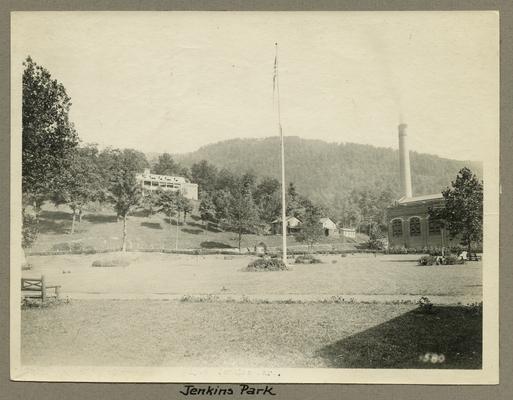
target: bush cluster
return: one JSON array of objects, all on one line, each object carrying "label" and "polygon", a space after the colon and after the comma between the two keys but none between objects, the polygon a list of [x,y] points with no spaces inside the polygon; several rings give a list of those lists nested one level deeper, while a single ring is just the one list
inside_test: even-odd
[{"label": "bush cluster", "polygon": [[80,242],[61,242],[63,243],[58,243],[52,246],[52,251],[56,252],[79,253],[92,254],[96,252],[92,246],[84,246],[84,244]]},{"label": "bush cluster", "polygon": [[423,254],[427,252],[422,249],[411,248],[407,248],[404,246],[390,246],[389,248],[385,250],[385,254]]},{"label": "bush cluster", "polygon": [[92,266],[95,267],[125,267],[129,265],[130,264],[130,260],[125,257],[120,257],[116,258],[102,259],[93,261]]},{"label": "bush cluster", "polygon": [[285,264],[281,259],[262,258],[253,261],[246,267],[246,271],[272,271],[289,270]]},{"label": "bush cluster", "polygon": [[427,256],[423,256],[418,259],[418,265],[425,266],[430,266],[436,264],[436,257],[434,256],[429,255]]},{"label": "bush cluster", "polygon": [[453,254],[449,254],[445,256],[438,256],[428,255],[420,257],[418,261],[418,265],[424,266],[441,265],[451,265],[464,264],[465,260],[460,259],[459,257]]},{"label": "bush cluster", "polygon": [[422,296],[417,303],[419,308],[420,312],[424,313],[429,314],[433,313],[433,304],[428,297]]},{"label": "bush cluster", "polygon": [[[431,256],[442,256],[442,247],[434,247],[412,248],[407,248],[403,246],[392,246],[384,250],[385,254],[428,254]],[[449,247],[445,247],[445,254],[459,254],[463,251],[467,251],[467,247],[461,246],[453,246]],[[477,247],[473,252],[481,252]]]},{"label": "bush cluster", "polygon": [[322,263],[322,261],[318,258],[317,258],[310,254],[306,254],[304,255],[303,255],[296,257],[295,262],[297,264],[315,264]]}]

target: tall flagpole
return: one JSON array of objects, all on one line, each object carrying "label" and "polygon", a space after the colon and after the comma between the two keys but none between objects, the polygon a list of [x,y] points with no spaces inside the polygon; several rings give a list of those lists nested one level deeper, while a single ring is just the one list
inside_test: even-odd
[{"label": "tall flagpole", "polygon": [[286,206],[285,168],[284,151],[284,140],[281,122],[280,97],[278,71],[278,44],[275,42],[275,49],[276,49],[274,66],[273,89],[273,97],[276,91],[277,116],[278,118],[278,123],[281,145],[281,178],[282,200],[282,258],[284,263],[287,264],[287,243],[286,239],[287,233]]}]

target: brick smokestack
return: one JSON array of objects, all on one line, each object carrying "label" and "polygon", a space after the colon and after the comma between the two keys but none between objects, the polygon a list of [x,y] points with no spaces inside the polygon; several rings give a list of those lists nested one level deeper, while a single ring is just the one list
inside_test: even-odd
[{"label": "brick smokestack", "polygon": [[407,133],[406,131],[407,125],[403,123],[398,126],[399,136],[399,146],[400,168],[400,173],[401,185],[402,193],[404,197],[408,198],[412,197],[412,188],[411,179],[410,162],[409,151],[407,143]]}]

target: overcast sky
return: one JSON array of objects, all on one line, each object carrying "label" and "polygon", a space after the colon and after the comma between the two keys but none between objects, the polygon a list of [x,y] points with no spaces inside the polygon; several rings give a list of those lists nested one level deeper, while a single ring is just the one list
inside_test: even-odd
[{"label": "overcast sky", "polygon": [[283,134],[336,142],[355,142],[397,148],[397,125],[401,118],[408,124],[410,149],[452,158],[482,160],[483,146],[498,135],[498,35],[496,14],[489,12],[373,13],[17,13],[12,17],[13,71],[21,75],[23,57],[29,55],[65,85],[73,103],[71,117],[83,141],[118,147],[131,147],[147,152],[188,152],[206,144],[237,137],[266,137],[278,134],[272,87],[275,42],[279,43],[279,65]]}]

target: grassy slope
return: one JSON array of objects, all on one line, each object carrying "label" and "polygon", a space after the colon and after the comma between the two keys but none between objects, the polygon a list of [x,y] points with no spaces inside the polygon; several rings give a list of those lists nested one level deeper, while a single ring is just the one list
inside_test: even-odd
[{"label": "grassy slope", "polygon": [[[91,247],[96,250],[116,250],[121,248],[122,236],[122,221],[118,222],[114,212],[109,209],[92,213],[85,213],[82,223],[78,224],[74,234],[70,235],[71,215],[66,205],[58,208],[46,204],[41,216],[41,233],[31,250],[35,252],[55,250],[64,248],[73,243],[80,243],[84,248]],[[174,219],[170,223],[160,215],[148,217],[137,213],[128,219],[128,249],[175,249],[177,233],[176,225]],[[237,248],[237,234],[231,232],[209,229],[193,214],[184,226],[180,225],[178,231],[178,248],[183,249],[208,248]],[[242,248],[253,247],[262,241],[269,246],[281,246],[281,236],[275,235],[243,235]],[[322,243],[348,249],[354,248],[353,243],[343,243],[342,238],[323,238]],[[289,240],[289,246],[295,246],[300,245],[292,236]]]},{"label": "grassy slope", "polygon": [[[481,368],[481,317],[467,308],[459,307],[435,308],[435,314],[421,314],[410,305],[324,304],[302,304],[182,303],[163,301],[128,301],[93,300],[89,301],[74,301],[70,304],[41,309],[22,310],[22,363],[48,365],[173,366],[258,367],[443,368]],[[428,352],[444,354],[446,362],[439,364],[420,362],[419,357]]]}]

